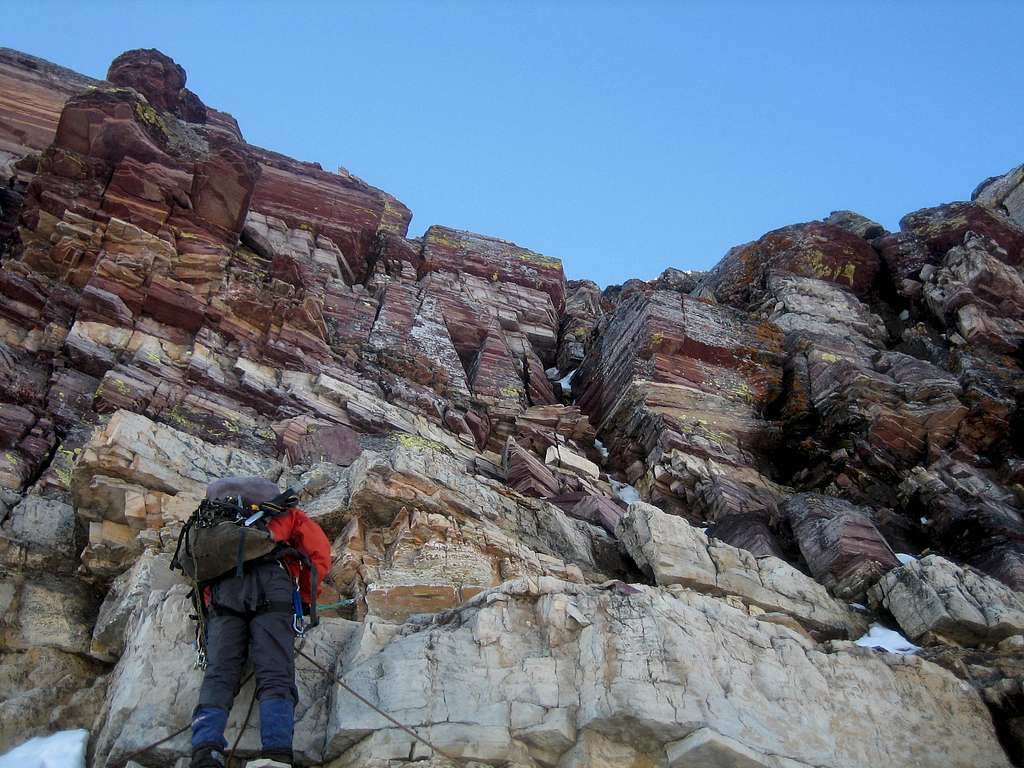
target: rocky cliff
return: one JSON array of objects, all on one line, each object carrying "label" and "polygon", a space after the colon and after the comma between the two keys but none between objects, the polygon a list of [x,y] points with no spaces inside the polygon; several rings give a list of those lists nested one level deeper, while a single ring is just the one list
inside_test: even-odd
[{"label": "rocky cliff", "polygon": [[[0,748],[64,727],[89,728],[92,766],[120,768],[136,751],[187,724],[200,678],[193,668],[187,589],[167,567],[179,530],[212,478],[254,473],[299,489],[304,507],[332,537],[334,564],[321,601],[336,604],[302,646],[320,664],[448,755],[435,754],[359,702],[310,662],[299,663],[298,764],[324,766],[719,767],[1010,766],[1024,757],[1024,170],[985,180],[970,199],[907,214],[896,233],[849,211],[782,228],[733,249],[706,275],[668,270],[657,280],[607,288],[565,278],[560,261],[509,242],[435,225],[410,240],[408,208],[364,181],[247,144],[235,120],[187,89],[184,69],[156,50],[127,51],[99,82],[9,49],[0,52]],[[855,644],[871,624],[901,631],[920,650],[898,655]],[[181,766],[187,734],[133,758],[135,766]],[[229,730],[242,730],[252,685],[239,695]],[[258,747],[253,721],[240,734],[239,755]]]}]

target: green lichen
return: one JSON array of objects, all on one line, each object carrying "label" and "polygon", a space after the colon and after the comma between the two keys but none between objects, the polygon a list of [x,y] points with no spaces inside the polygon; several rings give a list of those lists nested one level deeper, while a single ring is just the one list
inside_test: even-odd
[{"label": "green lichen", "polygon": [[73,449],[58,449],[57,458],[53,467],[54,474],[62,485],[66,488],[70,488],[72,480],[73,471],[78,458],[81,454],[82,450],[80,447]]},{"label": "green lichen", "polygon": [[755,393],[749,386],[747,383],[743,382],[735,390],[735,394],[742,400],[747,403],[753,403],[755,399]]},{"label": "green lichen", "polygon": [[194,421],[186,416],[179,406],[175,405],[165,413],[165,417],[182,431],[191,432],[198,431],[199,425]]},{"label": "green lichen", "polygon": [[140,120],[159,131],[164,135],[168,134],[166,126],[156,110],[146,102],[141,100],[136,100],[134,108],[135,112]]},{"label": "green lichen", "polygon": [[397,440],[400,445],[408,449],[412,449],[421,450],[425,449],[437,451],[446,451],[445,446],[440,443],[421,436],[408,433],[401,433],[397,435]]},{"label": "green lichen", "polygon": [[504,387],[499,391],[502,396],[511,398],[514,397],[518,397],[522,396],[523,392],[522,388],[513,386],[507,386],[509,387]]}]

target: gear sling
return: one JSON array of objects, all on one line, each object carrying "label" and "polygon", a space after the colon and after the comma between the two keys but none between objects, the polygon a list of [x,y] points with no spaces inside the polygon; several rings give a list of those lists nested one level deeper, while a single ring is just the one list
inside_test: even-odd
[{"label": "gear sling", "polygon": [[318,625],[317,602],[318,576],[316,566],[306,554],[275,539],[267,528],[267,521],[285,514],[297,503],[297,497],[291,488],[270,500],[257,504],[245,504],[242,495],[204,499],[186,523],[179,536],[171,567],[180,570],[192,583],[191,597],[195,611],[192,618],[197,621],[196,634],[196,668],[205,669],[207,659],[205,625],[208,611],[202,594],[205,585],[231,572],[241,576],[246,563],[273,558],[292,557],[310,571],[309,621],[305,622],[303,605],[297,581],[289,604],[271,603],[266,610],[293,612],[292,628],[300,638],[307,629]]}]

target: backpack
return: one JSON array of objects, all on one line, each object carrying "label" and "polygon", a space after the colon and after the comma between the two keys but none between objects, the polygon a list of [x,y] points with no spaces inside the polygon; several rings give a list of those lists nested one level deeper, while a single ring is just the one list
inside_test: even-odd
[{"label": "backpack", "polygon": [[204,499],[182,528],[170,568],[180,570],[193,581],[200,584],[219,578],[232,570],[241,575],[244,564],[288,549],[287,545],[274,539],[266,527],[269,520],[286,513],[298,501],[295,493],[290,488],[272,499],[258,504],[246,503],[241,495]]}]

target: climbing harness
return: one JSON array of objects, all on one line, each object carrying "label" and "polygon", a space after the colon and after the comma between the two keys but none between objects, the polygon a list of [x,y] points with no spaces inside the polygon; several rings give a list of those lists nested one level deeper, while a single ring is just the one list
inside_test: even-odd
[{"label": "climbing harness", "polygon": [[[319,623],[317,598],[318,576],[315,565],[305,554],[273,538],[266,527],[269,520],[284,514],[297,503],[297,496],[290,488],[269,501],[258,504],[245,504],[242,495],[230,496],[203,500],[180,532],[170,568],[180,570],[189,580],[192,586],[191,597],[194,611],[190,617],[196,621],[194,669],[207,669],[206,624],[208,612],[203,595],[203,586],[235,570],[235,575],[243,574],[245,563],[272,556],[280,560],[291,557],[306,568],[310,574],[311,597],[308,620],[303,607],[299,586],[296,580],[292,603],[285,609],[293,613],[292,628],[298,638]],[[270,610],[280,610],[279,606],[271,606]]]}]

